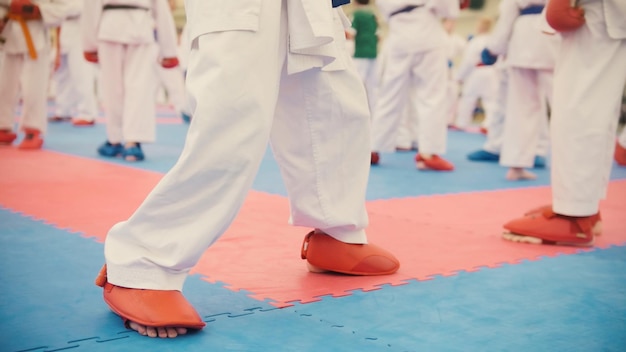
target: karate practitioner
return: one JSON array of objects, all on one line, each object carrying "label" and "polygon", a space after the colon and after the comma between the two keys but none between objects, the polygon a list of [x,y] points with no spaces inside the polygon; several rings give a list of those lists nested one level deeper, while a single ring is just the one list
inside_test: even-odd
[{"label": "karate practitioner", "polygon": [[[450,171],[454,169],[453,165],[440,156],[446,152],[447,124],[448,120],[447,111],[448,63],[446,40],[446,34],[441,24],[441,18],[454,19],[459,15],[460,6],[458,0],[402,0],[378,0],[377,5],[390,26],[385,45],[385,64],[379,86],[376,108],[373,113],[373,134],[371,164],[378,164],[381,152],[391,152],[395,150],[397,133],[407,102],[415,105],[419,121],[418,135],[419,150],[415,159],[418,170],[429,169],[439,171]],[[407,92],[416,92],[410,99]]]},{"label": "karate practitioner", "polygon": [[83,52],[81,29],[81,14],[76,14],[63,21],[60,30],[60,58],[59,65],[53,76],[56,83],[55,114],[49,121],[58,121],[71,120],[74,126],[91,126],[95,124],[95,119],[98,114],[98,105],[95,92],[95,66],[84,59]]},{"label": "karate practitioner", "polygon": [[500,164],[509,168],[505,178],[509,180],[523,180],[536,178],[535,174],[525,169],[533,167],[539,138],[543,124],[547,123],[548,116],[547,103],[551,101],[553,68],[559,39],[559,35],[547,35],[542,32],[542,11],[546,0],[514,0],[500,2],[500,16],[493,33],[484,52],[485,56],[494,60],[496,56],[506,53],[508,70],[508,89],[502,151]]},{"label": "karate practitioner", "polygon": [[459,66],[456,73],[455,81],[462,84],[462,91],[456,111],[455,127],[462,130],[467,128],[472,123],[479,98],[485,114],[485,119],[484,126],[487,126],[492,118],[497,105],[498,91],[498,73],[496,68],[492,65],[485,65],[480,61],[481,53],[488,43],[492,22],[490,18],[481,18],[478,23],[476,33],[468,43]]},{"label": "karate practitioner", "polygon": [[615,145],[615,134],[618,122],[623,89],[626,82],[626,2],[619,0],[584,0],[579,2],[579,7],[572,7],[569,0],[550,0],[546,9],[546,17],[550,26],[563,34],[555,69],[554,100],[551,118],[552,154],[551,184],[552,188],[552,204],[529,212],[526,216],[506,223],[503,238],[514,241],[537,243],[552,243],[578,245],[593,245],[594,237],[600,233],[599,201],[606,196]]},{"label": "karate practitioner", "polygon": [[189,58],[187,85],[194,102],[194,114],[184,148],[178,161],[129,219],[114,226],[107,235],[105,246],[106,266],[97,279],[98,284],[104,286],[104,299],[114,311],[123,317],[129,327],[147,336],[174,337],[190,329],[201,329],[206,325],[180,292],[187,275],[207,248],[223,234],[239,210],[253,182],[269,141],[280,168],[288,193],[292,225],[315,228],[306,236],[300,253],[314,271],[329,271],[357,275],[379,275],[395,273],[399,266],[397,259],[384,249],[368,243],[365,231],[368,221],[365,198],[369,167],[370,121],[365,91],[349,55],[345,50],[345,30],[350,24],[341,10],[331,8],[331,0],[257,0],[253,1],[187,0],[185,4],[192,47]]},{"label": "karate practitioner", "polygon": [[23,110],[18,129],[24,132],[24,137],[17,148],[25,150],[40,149],[43,144],[43,139],[47,126],[47,92],[51,66],[50,28],[59,26],[66,17],[79,13],[82,5],[81,0],[0,0],[0,36],[4,38],[4,61],[0,68],[0,144],[12,144],[17,137],[14,128],[15,108],[18,103],[20,91],[23,101]]},{"label": "karate practitioner", "polygon": [[[167,69],[178,66],[176,29],[167,0],[85,0],[84,22],[84,43],[85,57],[88,61],[100,64],[100,76],[104,111],[107,119],[107,141],[98,148],[98,154],[107,157],[121,156],[127,161],[140,161],[145,157],[141,147],[142,143],[154,142],[156,131],[156,98],[157,76],[154,63],[161,57],[160,64]],[[158,47],[155,46],[155,27]]]}]

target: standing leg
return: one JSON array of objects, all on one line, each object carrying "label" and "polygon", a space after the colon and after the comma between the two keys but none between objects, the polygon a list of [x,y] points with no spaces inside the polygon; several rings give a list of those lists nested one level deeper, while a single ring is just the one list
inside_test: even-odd
[{"label": "standing leg", "polygon": [[509,82],[503,144],[500,164],[510,168],[506,179],[513,180],[533,179],[537,176],[523,169],[533,167],[536,148],[541,122],[547,119],[545,105],[541,100],[542,96],[538,88],[538,70],[512,67],[509,70]]},{"label": "standing leg", "polygon": [[[599,201],[605,197],[612,161],[623,88],[626,81],[626,41],[594,37],[586,26],[573,34],[564,33],[557,69],[560,70],[555,78],[554,101],[552,120],[553,163],[552,170],[553,206],[555,212],[572,216],[588,216],[598,213]],[[581,71],[580,67],[589,66],[588,70]],[[588,50],[586,45],[593,46],[595,50]],[[584,63],[593,62],[591,66]]]},{"label": "standing leg", "polygon": [[447,127],[448,117],[446,113],[447,79],[448,70],[446,64],[446,48],[438,48],[420,54],[415,59],[416,61],[411,69],[412,83],[416,93],[413,102],[415,111],[418,111],[418,135],[419,151],[415,158],[418,169],[429,169],[439,171],[453,171],[454,165],[439,156],[446,153],[447,135]]},{"label": "standing leg", "polygon": [[[177,163],[164,177],[130,219],[113,227],[108,234],[105,249],[109,280],[113,284],[126,287],[165,290],[181,290],[188,273],[206,249],[222,235],[236,215],[250,188],[267,146],[277,98],[282,66],[285,56],[286,33],[282,30],[278,15],[281,11],[281,2],[264,1],[262,11],[267,12],[262,18],[259,31],[228,31],[209,33],[195,39],[195,46],[190,53],[187,83],[195,105],[194,114],[183,151]],[[255,70],[242,70],[243,67],[255,67]],[[258,54],[247,55],[250,51]]]},{"label": "standing leg", "polygon": [[96,100],[95,87],[95,74],[93,65],[85,60],[83,56],[81,45],[73,45],[67,53],[69,71],[71,83],[76,92],[76,118],[73,122],[74,126],[93,125],[94,121],[98,114],[98,104]]},{"label": "standing leg", "polygon": [[53,78],[56,84],[55,105],[55,111],[54,116],[50,118],[50,121],[57,122],[68,120],[72,118],[73,114],[73,109],[76,95],[76,91],[72,88],[68,55],[66,54],[61,54],[60,59],[60,65],[53,74]]},{"label": "standing leg", "polygon": [[377,152],[391,152],[395,150],[395,146],[397,133],[407,102],[407,92],[409,80],[409,68],[411,56],[406,54],[394,53],[391,48],[387,48],[386,60],[386,64],[381,77],[376,103],[376,107],[373,112],[372,121],[372,151]]},{"label": "standing leg", "polygon": [[[106,119],[107,142],[113,145],[118,145],[123,142],[122,123],[123,125],[123,113],[126,102],[124,97],[123,74],[123,62],[125,55],[125,49],[124,45],[110,42],[101,42],[98,46],[98,50],[100,66],[100,73],[99,77],[100,81],[101,93]],[[105,155],[108,156],[115,156],[122,152],[118,149],[114,155]]]},{"label": "standing leg", "polygon": [[20,54],[12,54],[2,53],[1,55],[5,57],[3,64],[0,67],[0,93],[0,144],[10,144],[17,138],[14,132],[16,106],[18,102],[18,98],[20,86],[20,79],[23,66],[24,55]]},{"label": "standing leg", "polygon": [[26,59],[24,63],[24,69],[22,79],[22,88],[24,105],[24,109],[21,122],[21,128],[25,133],[25,137],[18,147],[21,149],[40,149],[44,141],[40,136],[46,133],[47,125],[47,91],[50,75],[50,52],[47,48],[39,51],[37,60]]}]

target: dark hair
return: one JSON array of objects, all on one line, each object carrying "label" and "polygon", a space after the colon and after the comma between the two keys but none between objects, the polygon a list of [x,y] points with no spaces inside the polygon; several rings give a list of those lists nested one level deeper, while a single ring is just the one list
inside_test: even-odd
[{"label": "dark hair", "polygon": [[362,5],[368,5],[370,1],[371,0],[356,0],[355,2]]}]

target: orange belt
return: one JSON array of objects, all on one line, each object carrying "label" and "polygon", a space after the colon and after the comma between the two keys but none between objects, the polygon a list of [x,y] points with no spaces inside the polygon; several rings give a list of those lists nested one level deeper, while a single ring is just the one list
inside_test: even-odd
[{"label": "orange belt", "polygon": [[11,20],[13,20],[19,23],[25,38],[26,43],[28,50],[29,55],[33,60],[37,59],[37,54],[26,20],[22,16],[9,14],[8,17]]}]

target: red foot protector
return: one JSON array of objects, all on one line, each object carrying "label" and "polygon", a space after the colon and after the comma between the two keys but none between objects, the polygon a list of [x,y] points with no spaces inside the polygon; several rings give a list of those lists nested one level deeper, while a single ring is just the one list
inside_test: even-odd
[{"label": "red foot protector", "polygon": [[[602,227],[601,223],[602,219],[601,212],[591,216],[590,219],[593,225],[593,236],[600,236],[602,233]],[[524,213],[524,217],[525,216],[547,212],[552,212],[552,204],[547,204],[549,205],[545,205],[538,207],[534,208]]]},{"label": "red foot protector", "polygon": [[170,291],[135,289],[120,287],[107,282],[106,275],[106,266],[104,266],[96,279],[96,284],[104,288],[104,300],[110,306],[111,310],[120,316],[128,329],[130,321],[143,325],[151,327],[179,327],[193,329],[201,329],[206,325],[202,320],[196,311],[184,297],[180,291]]},{"label": "red foot protector", "polygon": [[573,217],[556,214],[549,208],[539,212],[530,214],[518,219],[507,222],[504,227],[508,232],[503,233],[503,238],[512,241],[519,242],[555,244],[576,245],[589,245],[593,244],[594,238],[594,226],[598,224],[598,219],[599,215],[584,217]]},{"label": "red foot protector", "polygon": [[300,257],[307,260],[309,264],[313,266],[313,271],[329,271],[353,275],[384,275],[396,273],[400,265],[398,260],[389,252],[373,244],[350,244],[339,241],[326,234],[313,231],[305,236]]}]

